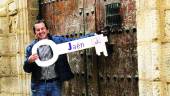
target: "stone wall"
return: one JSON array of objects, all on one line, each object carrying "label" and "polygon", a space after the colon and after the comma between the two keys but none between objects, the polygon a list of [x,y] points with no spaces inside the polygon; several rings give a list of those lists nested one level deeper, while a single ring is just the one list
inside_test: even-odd
[{"label": "stone wall", "polygon": [[[136,0],[137,12],[137,29],[138,51],[138,59],[139,81],[139,96],[170,96],[170,65],[169,67],[170,61],[170,52],[169,54],[170,45],[170,0],[150,0],[152,1],[144,0]],[[0,0],[0,59],[0,96],[30,96],[30,75],[25,73],[22,68],[24,59],[24,51],[26,46],[33,36],[31,28],[32,23],[35,19],[37,15],[38,11],[38,3],[37,5],[38,0]]]},{"label": "stone wall", "polygon": [[170,94],[169,84],[170,80],[170,71],[169,67],[170,61],[169,63],[170,53],[169,55],[170,43],[170,25],[169,27],[170,21],[170,6],[168,2],[170,2],[170,0],[154,0],[150,1],[146,0],[137,0],[136,4],[137,6],[137,27],[138,53],[138,60],[139,80],[139,95],[142,96],[169,96]]},{"label": "stone wall", "polygon": [[30,76],[24,72],[23,73],[23,68],[22,68],[24,60],[24,56],[25,48],[29,41],[32,37],[33,35],[31,31],[33,31],[31,29],[32,21],[34,21],[37,15],[38,11],[38,5],[37,0],[3,0],[3,2],[0,2],[0,51],[0,78],[0,96],[30,96]]}]

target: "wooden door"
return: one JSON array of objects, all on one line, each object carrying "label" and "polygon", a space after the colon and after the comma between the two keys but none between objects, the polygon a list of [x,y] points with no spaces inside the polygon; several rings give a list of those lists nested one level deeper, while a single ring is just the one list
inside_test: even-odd
[{"label": "wooden door", "polygon": [[50,30],[52,34],[62,35],[66,37],[75,38],[79,37],[81,35],[91,32],[102,32],[105,30],[106,26],[110,28],[106,30],[109,41],[107,47],[109,53],[109,57],[101,56],[96,56],[94,49],[89,49],[69,54],[68,55],[71,69],[75,75],[75,78],[65,83],[63,87],[63,96],[138,96],[138,85],[137,54],[136,32],[135,9],[135,0],[75,0],[40,0],[40,12],[39,17],[41,17],[47,21],[49,25]]}]

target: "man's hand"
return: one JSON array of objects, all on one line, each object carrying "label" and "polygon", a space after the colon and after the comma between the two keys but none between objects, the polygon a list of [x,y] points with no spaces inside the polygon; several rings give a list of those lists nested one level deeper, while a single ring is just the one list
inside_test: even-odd
[{"label": "man's hand", "polygon": [[32,54],[28,59],[28,60],[30,64],[34,62],[36,62],[34,61],[40,57],[36,54]]}]

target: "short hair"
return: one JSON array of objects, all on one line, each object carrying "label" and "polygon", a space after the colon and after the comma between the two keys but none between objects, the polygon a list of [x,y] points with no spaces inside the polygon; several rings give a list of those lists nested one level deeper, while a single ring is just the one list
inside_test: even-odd
[{"label": "short hair", "polygon": [[33,30],[35,34],[35,24],[42,23],[44,23],[45,26],[48,30],[48,26],[46,22],[44,21],[46,20],[40,19],[41,20],[36,20],[33,26]]}]

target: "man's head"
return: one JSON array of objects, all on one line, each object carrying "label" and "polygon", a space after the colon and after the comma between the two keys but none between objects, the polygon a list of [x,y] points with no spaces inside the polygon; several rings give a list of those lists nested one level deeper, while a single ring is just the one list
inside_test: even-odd
[{"label": "man's head", "polygon": [[37,39],[41,40],[42,39],[47,39],[48,38],[48,34],[49,32],[48,27],[45,21],[43,20],[37,20],[34,25],[33,28],[34,33]]}]

